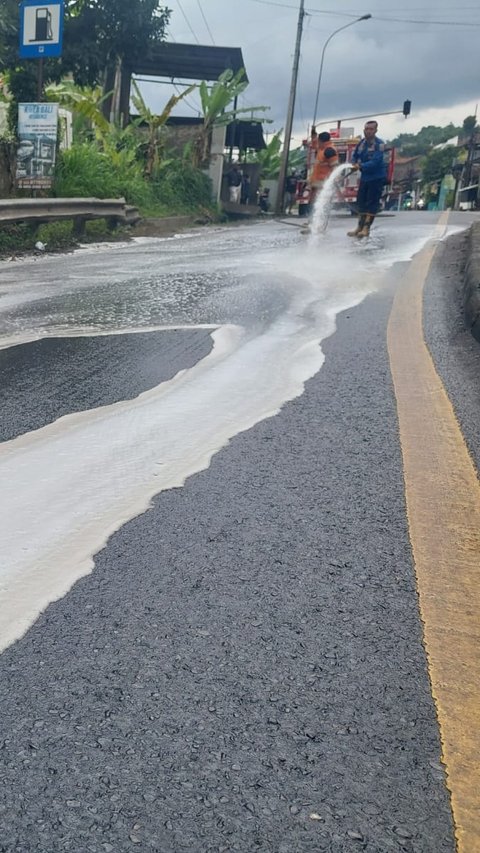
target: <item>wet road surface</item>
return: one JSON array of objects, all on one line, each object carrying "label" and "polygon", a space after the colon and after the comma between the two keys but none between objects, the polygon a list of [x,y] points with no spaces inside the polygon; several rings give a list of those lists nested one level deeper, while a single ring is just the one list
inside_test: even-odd
[{"label": "wet road surface", "polygon": [[[4,777],[0,809],[0,851],[280,851],[453,851],[453,827],[422,641],[406,516],[397,417],[384,335],[392,301],[406,262],[433,230],[426,213],[391,234],[387,219],[369,248],[344,247],[344,223],[334,223],[323,251],[305,251],[294,227],[268,224],[164,241],[161,253],[156,242],[8,265],[0,296],[3,445],[0,467],[12,464],[5,507],[15,491],[46,526],[41,548],[28,555],[25,571],[48,578],[50,604],[37,619],[34,600],[17,640],[0,657]],[[137,450],[151,447],[170,472],[156,492],[143,472],[139,486],[151,507],[138,515],[128,499],[100,533],[109,543],[95,555],[95,569],[84,565],[94,538],[81,525],[105,484],[107,517],[117,492],[130,489],[129,466],[148,470],[152,457]],[[469,390],[476,354],[472,349],[460,404],[467,430],[476,413]],[[432,283],[430,332],[438,342],[446,332],[445,316]],[[9,542],[5,578],[28,549],[29,528]],[[71,526],[59,531],[54,522],[68,496],[72,505]],[[116,462],[115,442],[120,428],[126,435],[113,485],[106,487]],[[456,271],[461,265],[461,236],[445,251]],[[41,506],[50,465],[54,504]],[[17,591],[23,607],[36,585],[25,590],[19,568]],[[87,466],[95,490],[90,494],[81,476]],[[452,384],[459,366],[444,359]]]}]

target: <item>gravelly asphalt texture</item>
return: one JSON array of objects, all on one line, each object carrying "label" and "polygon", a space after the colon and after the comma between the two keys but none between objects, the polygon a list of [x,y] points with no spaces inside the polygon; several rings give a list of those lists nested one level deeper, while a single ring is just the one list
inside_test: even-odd
[{"label": "gravelly asphalt texture", "polygon": [[[384,335],[393,292],[389,289],[340,316],[336,334],[323,344],[327,360],[302,397],[285,406],[280,414],[238,437],[214,458],[209,469],[189,479],[184,487],[157,495],[150,510],[121,529],[97,556],[94,574],[78,582],[66,597],[50,606],[25,637],[0,656],[0,753],[3,766],[0,801],[0,851],[26,853],[157,851],[165,853],[358,851],[424,853],[454,853],[449,801],[441,765],[439,737],[426,669],[406,521],[398,428]],[[113,353],[120,340],[104,338],[106,365]],[[126,376],[119,396],[128,396]]]},{"label": "gravelly asphalt texture", "polygon": [[0,422],[0,440],[5,441],[40,427],[72,412],[81,411],[136,397],[140,393],[172,378],[178,370],[191,367],[211,351],[212,341],[208,330],[193,329],[110,336],[46,339],[0,350],[0,403],[2,414]]},{"label": "gravelly asphalt texture", "polygon": [[[455,411],[471,455],[480,472],[480,424],[479,420],[480,404],[480,344],[466,327],[463,314],[463,286],[465,265],[468,248],[468,231],[463,231],[439,246],[434,257],[431,274],[426,283],[424,300],[425,315],[428,320],[423,326],[426,341]],[[443,284],[442,288],[438,286],[439,278]]]}]

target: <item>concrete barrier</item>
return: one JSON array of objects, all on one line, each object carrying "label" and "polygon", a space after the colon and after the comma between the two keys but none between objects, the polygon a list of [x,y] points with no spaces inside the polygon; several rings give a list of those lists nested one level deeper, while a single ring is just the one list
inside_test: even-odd
[{"label": "concrete barrier", "polygon": [[480,222],[476,222],[471,227],[468,238],[468,251],[464,282],[464,313],[466,325],[472,333],[475,338],[480,342]]}]

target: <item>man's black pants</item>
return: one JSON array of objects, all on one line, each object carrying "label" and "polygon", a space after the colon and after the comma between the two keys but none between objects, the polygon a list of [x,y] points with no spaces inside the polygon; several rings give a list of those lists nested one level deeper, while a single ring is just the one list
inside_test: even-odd
[{"label": "man's black pants", "polygon": [[380,199],[383,192],[384,180],[380,179],[368,181],[361,179],[358,190],[357,199],[357,209],[359,214],[368,214],[375,216],[378,212]]}]

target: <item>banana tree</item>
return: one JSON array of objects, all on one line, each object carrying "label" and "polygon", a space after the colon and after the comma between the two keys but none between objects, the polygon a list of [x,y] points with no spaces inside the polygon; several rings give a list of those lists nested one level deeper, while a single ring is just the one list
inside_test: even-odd
[{"label": "banana tree", "polygon": [[101,111],[101,105],[104,98],[100,87],[92,88],[78,86],[69,80],[59,83],[51,83],[45,89],[45,95],[48,100],[59,103],[67,109],[71,110],[76,115],[93,130],[98,141],[102,139],[110,132],[110,124]]},{"label": "banana tree", "polygon": [[[263,150],[256,151],[250,155],[249,161],[260,164],[260,177],[266,179],[274,179],[278,178],[280,170],[282,145],[282,138],[283,129],[274,134]],[[305,164],[305,151],[301,148],[290,151],[288,162],[288,168],[300,170],[304,168]]]},{"label": "banana tree", "polygon": [[282,143],[281,138],[282,131],[277,131],[269,141],[264,149],[255,152],[251,157],[251,161],[260,165],[260,177],[266,179],[273,179],[278,177],[280,168]]},{"label": "banana tree", "polygon": [[214,127],[227,125],[235,119],[240,113],[250,113],[252,121],[261,121],[259,117],[253,115],[254,111],[264,111],[270,108],[262,106],[226,110],[228,106],[245,90],[248,84],[244,69],[239,69],[235,74],[230,68],[223,72],[215,83],[209,88],[204,80],[200,83],[199,91],[203,116],[203,123],[194,143],[192,150],[193,165],[198,167],[208,159],[212,131]]},{"label": "banana tree", "polygon": [[159,167],[163,148],[162,130],[176,104],[191,93],[196,88],[194,84],[190,86],[180,94],[171,96],[161,114],[155,115],[147,106],[143,98],[136,82],[132,80],[133,93],[131,96],[131,100],[139,115],[138,123],[146,124],[147,130],[147,144],[146,155],[145,174],[149,179],[155,174]]}]

